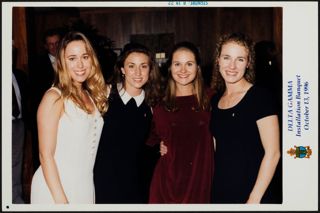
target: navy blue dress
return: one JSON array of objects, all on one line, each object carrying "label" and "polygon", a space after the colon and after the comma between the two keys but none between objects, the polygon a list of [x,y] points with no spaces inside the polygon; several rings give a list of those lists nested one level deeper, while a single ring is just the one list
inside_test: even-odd
[{"label": "navy blue dress", "polygon": [[[213,97],[211,101],[212,107],[212,113],[210,127],[212,133],[216,140],[215,165],[215,171],[212,190],[212,203],[246,203],[253,188],[258,174],[259,169],[264,153],[263,147],[260,138],[257,123],[258,120],[267,116],[277,114],[274,99],[268,91],[253,85],[247,92],[240,102],[236,106],[226,109],[221,109],[217,107],[222,94],[218,94]],[[276,202],[272,199],[278,197],[271,194],[269,186],[261,202],[265,203]]]},{"label": "navy blue dress", "polygon": [[126,106],[121,99],[115,85],[109,97],[109,108],[107,112],[104,116],[104,124],[95,163],[94,172],[94,178],[96,199],[96,203],[147,203],[149,187],[154,166],[159,154],[159,147],[153,149],[146,145],[145,143],[149,133],[152,117],[152,113],[150,108],[145,101],[137,108],[135,102],[131,104],[129,100]]}]

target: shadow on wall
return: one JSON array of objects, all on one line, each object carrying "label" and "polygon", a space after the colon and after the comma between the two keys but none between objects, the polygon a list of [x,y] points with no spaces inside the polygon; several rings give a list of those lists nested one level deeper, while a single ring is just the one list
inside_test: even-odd
[{"label": "shadow on wall", "polygon": [[[279,123],[282,124],[282,76],[281,67],[279,67],[280,62],[276,60],[279,53],[274,42],[265,40],[263,41],[257,42],[255,46],[256,60],[255,68],[256,72],[256,84],[266,88],[270,90],[273,94],[276,99],[277,103],[277,109],[279,117]],[[282,203],[283,198],[282,195],[283,190],[282,189],[283,184],[282,173],[282,156],[280,159],[270,186],[276,194],[273,195],[276,203]],[[282,125],[280,125],[280,139],[282,139]],[[280,150],[282,150],[282,141],[280,141]],[[266,193],[271,193],[267,191]]]}]

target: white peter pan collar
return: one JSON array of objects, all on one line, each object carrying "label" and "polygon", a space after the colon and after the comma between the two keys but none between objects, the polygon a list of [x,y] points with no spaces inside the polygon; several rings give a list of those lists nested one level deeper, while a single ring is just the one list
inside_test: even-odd
[{"label": "white peter pan collar", "polygon": [[141,105],[145,97],[145,93],[143,89],[140,94],[137,96],[132,97],[129,93],[127,93],[123,86],[121,85],[123,84],[117,84],[117,88],[120,96],[124,104],[126,105],[131,98],[135,98],[134,99],[138,107]]}]

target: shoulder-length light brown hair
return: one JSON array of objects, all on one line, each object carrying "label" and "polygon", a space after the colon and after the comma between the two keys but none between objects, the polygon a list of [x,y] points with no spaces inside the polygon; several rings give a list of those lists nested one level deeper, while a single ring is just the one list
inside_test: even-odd
[{"label": "shoulder-length light brown hair", "polygon": [[168,77],[165,95],[163,99],[165,106],[166,111],[174,111],[178,110],[176,103],[176,85],[174,80],[172,77],[171,69],[173,56],[176,51],[181,50],[187,50],[191,52],[194,56],[196,61],[197,69],[196,77],[192,83],[193,85],[193,93],[197,100],[199,106],[194,106],[196,111],[203,110],[209,110],[210,108],[209,103],[209,99],[204,87],[204,83],[202,74],[201,69],[201,60],[200,53],[197,47],[193,43],[186,41],[180,42],[175,45],[172,50],[170,54],[167,62],[168,70]]},{"label": "shoulder-length light brown hair", "polygon": [[161,96],[161,80],[162,78],[159,72],[158,66],[156,65],[153,52],[151,51],[145,46],[141,44],[137,43],[129,43],[125,45],[125,46],[115,65],[114,72],[114,77],[113,82],[116,83],[121,83],[124,88],[126,87],[125,82],[125,77],[122,73],[121,68],[124,68],[124,65],[125,61],[131,53],[140,53],[144,54],[148,57],[150,70],[149,71],[149,76],[148,81],[141,87],[144,89],[145,93],[145,99],[147,104],[152,107],[159,103]]},{"label": "shoulder-length light brown hair", "polygon": [[80,97],[79,92],[74,84],[70,74],[67,69],[65,57],[65,51],[67,47],[71,42],[76,41],[82,41],[85,45],[86,50],[88,54],[92,61],[92,69],[87,79],[83,84],[83,89],[87,90],[97,107],[100,113],[104,114],[107,110],[108,105],[107,100],[107,89],[97,57],[93,48],[90,42],[85,35],[79,32],[71,31],[66,34],[61,41],[58,49],[56,61],[57,65],[57,70],[55,74],[54,86],[61,90],[62,98],[69,98],[73,100],[80,108],[89,113],[89,111],[84,103]]},{"label": "shoulder-length light brown hair", "polygon": [[255,56],[254,43],[248,35],[238,32],[239,33],[235,33],[225,34],[220,37],[215,50],[215,55],[213,73],[212,77],[211,86],[214,92],[224,92],[225,90],[225,83],[223,78],[219,70],[219,63],[218,63],[221,52],[223,45],[224,45],[230,42],[234,42],[244,47],[245,47],[248,52],[248,68],[246,69],[244,77],[248,82],[253,83],[255,82],[255,70],[254,72]]}]

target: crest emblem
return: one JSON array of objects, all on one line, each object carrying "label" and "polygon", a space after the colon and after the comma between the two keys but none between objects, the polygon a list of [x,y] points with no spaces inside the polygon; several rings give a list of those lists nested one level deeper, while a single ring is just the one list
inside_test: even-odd
[{"label": "crest emblem", "polygon": [[291,156],[294,156],[294,158],[310,158],[310,157],[312,153],[312,149],[311,151],[310,146],[294,146],[294,148],[289,148],[291,149],[286,152]]}]

